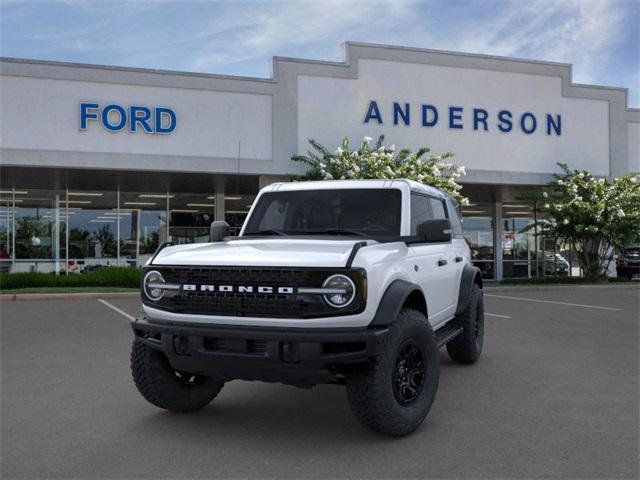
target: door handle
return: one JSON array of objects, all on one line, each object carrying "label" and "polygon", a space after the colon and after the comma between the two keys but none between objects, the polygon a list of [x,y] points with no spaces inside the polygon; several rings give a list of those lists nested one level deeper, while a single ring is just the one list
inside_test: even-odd
[{"label": "door handle", "polygon": [[438,266],[444,266],[448,264],[447,260],[443,259],[439,259],[437,263],[438,263]]},{"label": "door handle", "polygon": [[456,262],[457,263],[462,262],[464,258],[461,256],[456,256],[455,260]]}]

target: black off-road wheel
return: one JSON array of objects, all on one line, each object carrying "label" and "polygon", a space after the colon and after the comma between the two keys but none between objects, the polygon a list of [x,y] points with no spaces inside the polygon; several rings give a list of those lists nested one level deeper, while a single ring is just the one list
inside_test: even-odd
[{"label": "black off-road wheel", "polygon": [[482,352],[484,340],[484,314],[483,293],[481,288],[477,284],[473,284],[472,290],[469,303],[466,309],[454,319],[454,322],[463,327],[463,333],[447,343],[446,348],[451,359],[459,363],[470,364],[477,362]]},{"label": "black off-road wheel", "polygon": [[148,346],[141,342],[133,340],[131,359],[131,369],[134,382],[138,390],[146,400],[157,407],[178,413],[185,413],[197,411],[209,404],[218,394],[224,385],[224,381],[206,376],[192,374],[175,370],[170,364],[167,358],[163,353]]},{"label": "black off-road wheel", "polygon": [[384,350],[374,361],[351,372],[346,378],[347,395],[352,412],[362,425],[377,432],[393,436],[402,436],[410,434],[421,425],[433,404],[439,381],[438,349],[432,328],[423,314],[413,309],[403,309],[390,327]]}]

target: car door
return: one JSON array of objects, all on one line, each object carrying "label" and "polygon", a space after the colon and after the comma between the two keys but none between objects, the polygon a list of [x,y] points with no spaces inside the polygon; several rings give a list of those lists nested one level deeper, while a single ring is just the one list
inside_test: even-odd
[{"label": "car door", "polygon": [[[410,245],[408,259],[413,267],[412,275],[414,283],[420,285],[426,297],[430,323],[435,326],[450,318],[455,312],[453,297],[455,295],[457,304],[457,288],[454,288],[455,275],[456,271],[454,250],[451,241],[439,243],[416,243]],[[436,218],[446,218],[446,211],[442,200],[416,193],[411,194],[411,235],[416,235],[418,225],[426,220]]]},{"label": "car door", "polygon": [[[455,313],[458,295],[462,261],[458,260],[459,255],[456,247],[453,232],[451,241],[438,244],[442,249],[439,254],[438,260],[440,281],[446,286],[445,305],[441,320],[447,320],[452,317]],[[445,200],[438,198],[430,198],[434,219],[447,219],[451,220],[446,204]]]},{"label": "car door", "polygon": [[458,210],[453,200],[449,199],[446,201],[447,215],[450,221],[452,228],[452,245],[454,253],[455,274],[454,287],[455,292],[454,297],[455,306],[457,309],[457,300],[459,293],[460,283],[464,267],[471,259],[470,251],[467,243],[464,237],[462,224]]}]

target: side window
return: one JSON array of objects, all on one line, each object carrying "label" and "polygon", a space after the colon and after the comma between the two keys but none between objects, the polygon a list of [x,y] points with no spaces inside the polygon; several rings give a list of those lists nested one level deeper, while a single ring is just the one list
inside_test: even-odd
[{"label": "side window", "polygon": [[444,203],[442,200],[431,198],[429,198],[429,202],[430,201],[434,219],[446,219],[447,217],[445,208]]},{"label": "side window", "polygon": [[417,235],[417,226],[424,221],[434,218],[430,201],[430,198],[422,195],[412,194],[411,197],[411,235]]},{"label": "side window", "polygon": [[454,238],[463,238],[463,234],[462,223],[458,211],[455,206],[453,202],[449,200],[447,203],[447,207],[452,228]]}]

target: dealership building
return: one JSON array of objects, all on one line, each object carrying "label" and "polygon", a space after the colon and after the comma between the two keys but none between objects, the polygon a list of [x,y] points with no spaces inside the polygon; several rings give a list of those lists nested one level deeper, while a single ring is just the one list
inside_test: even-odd
[{"label": "dealership building", "polygon": [[427,146],[434,153],[454,152],[453,162],[466,167],[467,175],[460,180],[471,205],[462,208],[466,233],[476,262],[488,280],[558,273],[558,266],[571,261],[573,253],[525,228],[537,219],[531,193],[552,179],[559,161],[607,178],[640,170],[640,110],[628,108],[626,88],[573,84],[571,65],[500,57],[347,42],[342,63],[273,57],[271,78],[254,78],[16,59],[0,59],[1,120],[0,131],[0,263],[4,270],[76,272],[98,265],[142,265],[162,241],[182,243],[207,241],[210,221],[225,219],[237,233],[260,187],[276,181],[287,181],[290,174],[303,174],[306,166],[290,161],[292,155],[307,152],[310,137],[332,149],[346,136],[357,146],[365,136],[385,135],[385,143],[412,149]]}]

